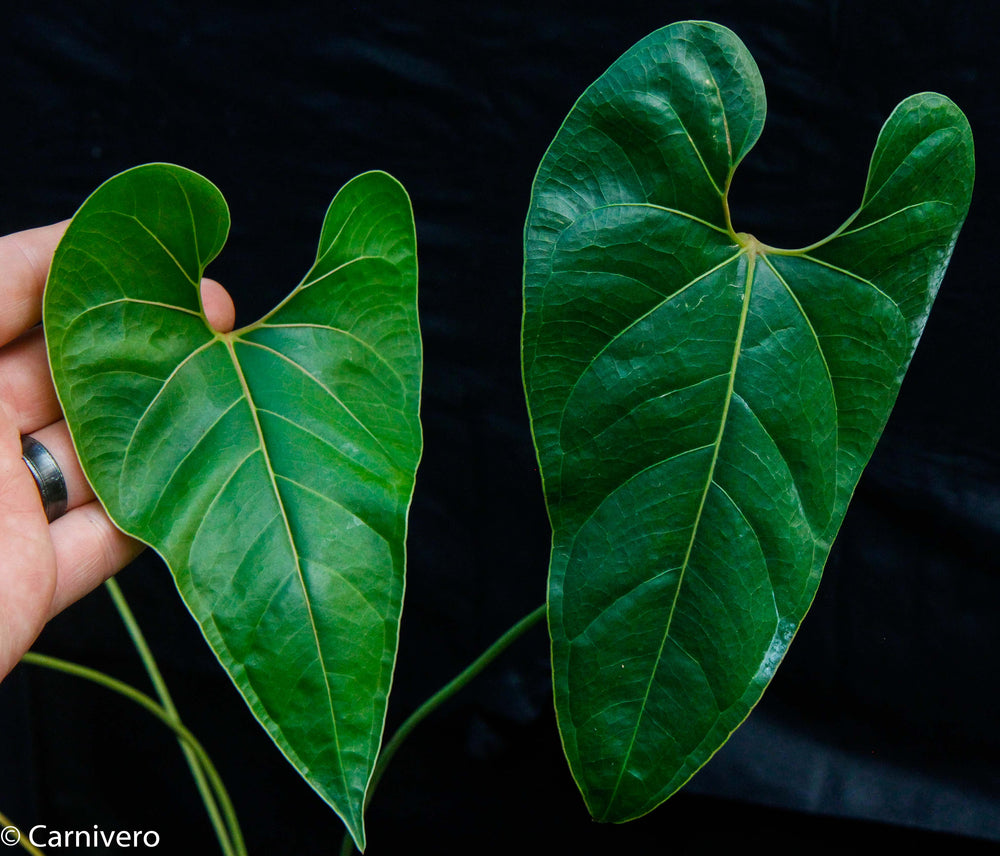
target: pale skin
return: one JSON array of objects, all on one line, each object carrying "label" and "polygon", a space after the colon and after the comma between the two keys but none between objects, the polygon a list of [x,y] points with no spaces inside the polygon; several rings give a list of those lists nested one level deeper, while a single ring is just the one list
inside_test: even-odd
[{"label": "pale skin", "polygon": [[[0,237],[0,681],[16,665],[49,620],[119,571],[141,552],[142,545],[121,533],[108,518],[86,481],[76,456],[49,373],[41,322],[43,290],[52,255],[68,223],[64,222]],[[48,524],[36,484],[22,458],[20,437],[30,433],[48,448],[64,473],[68,493],[67,514]],[[202,280],[202,302],[210,325],[225,333],[234,327],[235,313],[231,297],[216,281]]]}]

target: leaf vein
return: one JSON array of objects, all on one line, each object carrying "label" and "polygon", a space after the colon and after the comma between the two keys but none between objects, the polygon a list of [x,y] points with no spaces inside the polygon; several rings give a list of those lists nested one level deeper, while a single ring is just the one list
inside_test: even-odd
[{"label": "leaf vein", "polygon": [[270,347],[249,339],[239,339],[242,343],[255,347],[270,353],[281,359],[300,372],[319,387],[348,414],[351,419],[370,437],[382,452],[390,464],[399,469],[389,451],[378,438],[346,404],[329,387],[302,365],[286,355]]},{"label": "leaf vein", "polygon": [[677,603],[700,527],[706,500],[711,486],[714,482],[714,474],[727,423],[729,408],[733,395],[733,391],[751,297],[756,255],[752,252],[749,256],[741,312],[729,373],[729,384],[722,411],[719,429],[713,445],[713,452],[699,506],[694,522],[665,626],[655,664],[651,670],[641,708],[636,721],[627,751],[623,755],[618,777],[607,804],[609,813],[615,800],[631,758],[656,674],[658,670],[671,629]]},{"label": "leaf vein", "polygon": [[142,424],[181,369],[200,353],[206,350],[218,340],[213,338],[192,351],[180,361],[162,382],[160,388],[137,419],[125,448],[122,467],[122,479],[127,471],[128,458],[132,451],[134,441]]},{"label": "leaf vein", "polygon": [[166,246],[155,233],[144,224],[137,216],[120,212],[107,212],[133,221],[143,229],[173,262],[189,283],[197,289],[200,289],[200,283],[191,277],[187,271],[176,257]]},{"label": "leaf vein", "polygon": [[837,233],[836,237],[840,238],[851,235],[855,235],[884,223],[911,210],[922,208],[931,205],[944,205],[950,207],[954,207],[952,204],[942,200],[930,199],[908,205],[905,206],[856,228],[843,230]]},{"label": "leaf vein", "polygon": [[162,480],[162,487],[155,504],[150,514],[150,519],[155,519],[158,515],[158,511],[163,500],[166,496],[170,486],[183,464],[195,453],[202,443],[206,441],[209,434],[225,417],[230,412],[243,400],[242,396],[236,399],[215,418],[212,423],[204,428],[199,438],[177,463],[169,475]]},{"label": "leaf vein", "polygon": [[382,256],[360,255],[346,261],[311,280],[307,278],[292,294],[292,296],[314,285],[348,267],[364,260],[384,260]]},{"label": "leaf vein", "polygon": [[[330,716],[333,739],[338,756],[342,759],[343,750],[340,742],[337,719],[332,690],[325,666],[325,660],[309,593],[287,511],[277,484],[276,474],[271,463],[264,434],[250,389],[232,341],[227,340],[226,344],[251,412],[274,497],[280,513],[295,565],[295,569],[302,592],[303,599],[309,619],[312,634],[323,676],[327,705]],[[338,765],[345,794],[349,791],[344,763]]]},{"label": "leaf vein", "polygon": [[569,388],[565,396],[557,424],[557,435],[560,439],[560,447],[562,440],[564,423],[568,405],[583,378],[591,368],[609,349],[619,339],[664,306],[677,299],[689,289],[709,276],[737,260],[743,255],[745,251],[741,249],[738,253],[693,278],[680,288],[656,303],[648,310],[625,326],[600,348],[588,362]]},{"label": "leaf vein", "polygon": [[401,387],[405,387],[405,381],[396,368],[372,345],[355,334],[341,328],[335,327],[329,325],[309,323],[274,323],[263,321],[253,327],[255,329],[314,329],[325,330],[342,335],[354,341],[373,355],[381,365],[385,366],[399,382]]}]

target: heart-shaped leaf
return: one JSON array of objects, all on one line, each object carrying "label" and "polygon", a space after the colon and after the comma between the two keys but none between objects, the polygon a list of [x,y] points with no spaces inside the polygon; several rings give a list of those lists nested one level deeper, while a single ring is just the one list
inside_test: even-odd
[{"label": "heart-shaped leaf", "polygon": [[914,95],[895,110],[879,135],[860,209],[830,238],[798,251],[777,250],[733,230],[726,199],[734,171],[761,133],[766,109],[762,80],[749,52],[731,32],[714,24],[687,22],[661,29],[634,46],[585,92],[558,132],[536,176],[525,236],[523,373],[553,534],[549,589],[549,619],[558,723],[571,770],[594,817],[619,822],[647,813],[679,788],[721,746],[761,696],[806,612],[855,486],[887,419],[968,209],[974,172],[971,134],[965,117],[939,94]]},{"label": "heart-shaped leaf", "polygon": [[394,665],[403,592],[407,518],[421,446],[419,418],[421,347],[417,316],[415,236],[410,200],[397,181],[379,171],[358,176],[338,192],[324,220],[316,263],[291,295],[259,322],[228,334],[212,331],[201,309],[199,283],[206,265],[221,251],[230,221],[220,192],[201,176],[172,165],[148,165],[125,172],[100,186],[75,215],[54,257],[45,295],[44,322],[53,376],[85,472],[112,518],[124,531],[154,547],[168,562],[184,600],[251,709],[295,767],[342,817],[360,847],[364,844],[362,807],[381,738]]}]

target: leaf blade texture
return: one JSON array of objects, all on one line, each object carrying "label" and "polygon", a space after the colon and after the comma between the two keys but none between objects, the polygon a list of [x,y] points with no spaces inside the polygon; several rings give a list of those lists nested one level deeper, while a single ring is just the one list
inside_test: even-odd
[{"label": "leaf blade texture", "polygon": [[799,251],[777,250],[732,229],[726,196],[737,167],[759,137],[767,109],[762,80],[745,46],[727,29],[706,22],[684,22],[657,31],[626,52],[576,103],[547,152],[536,176],[526,225],[522,370],[553,538],[549,575],[549,623],[557,720],[570,769],[594,818],[620,822],[645,814],[681,787],[718,749],[759,700],[808,609],[851,495],[888,417],[968,209],[974,171],[971,131],[957,106],[931,92],[908,98],[892,113],[877,141],[860,207],[832,237]]},{"label": "leaf blade texture", "polygon": [[53,376],[85,472],[116,525],[160,552],[216,655],[263,726],[311,786],[341,815],[360,847],[364,847],[363,805],[380,742],[394,665],[404,585],[407,517],[422,445],[419,416],[422,357],[416,306],[417,268],[412,210],[404,189],[386,173],[364,173],[340,189],[324,219],[316,262],[298,287],[262,320],[226,335],[211,330],[202,312],[198,286],[205,267],[222,250],[230,220],[220,192],[201,176],[173,165],[152,164],[122,173],[98,188],[75,215],[55,255],[45,295],[44,320]]}]

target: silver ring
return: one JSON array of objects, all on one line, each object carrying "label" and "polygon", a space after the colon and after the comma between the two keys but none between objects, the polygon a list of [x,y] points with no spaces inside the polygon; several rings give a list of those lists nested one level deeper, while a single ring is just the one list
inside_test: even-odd
[{"label": "silver ring", "polygon": [[68,496],[66,483],[61,470],[54,458],[46,447],[29,434],[21,437],[23,459],[34,478],[41,497],[43,508],[50,523],[66,513]]}]

